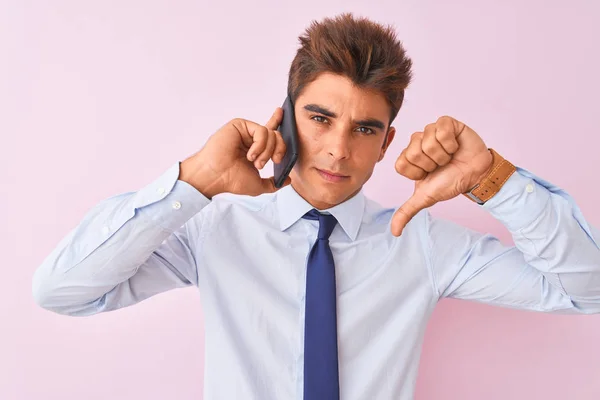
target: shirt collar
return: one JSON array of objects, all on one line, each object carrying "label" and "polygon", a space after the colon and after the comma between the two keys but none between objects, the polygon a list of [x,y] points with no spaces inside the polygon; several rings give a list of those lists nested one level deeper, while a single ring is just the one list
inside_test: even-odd
[{"label": "shirt collar", "polygon": [[[362,221],[364,210],[365,200],[362,188],[356,195],[340,204],[328,209],[319,211],[330,213],[335,217],[339,224],[351,240],[355,240]],[[314,207],[298,194],[290,184],[278,190],[276,198],[281,230],[284,231],[296,222]]]}]

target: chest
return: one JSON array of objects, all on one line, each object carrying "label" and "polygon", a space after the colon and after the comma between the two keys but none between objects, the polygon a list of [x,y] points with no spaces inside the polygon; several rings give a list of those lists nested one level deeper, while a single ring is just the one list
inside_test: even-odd
[{"label": "chest", "polygon": [[[309,253],[317,238],[317,227],[311,220],[282,231],[276,226],[264,225],[252,233],[241,229],[219,229],[204,241],[202,253],[197,256],[200,289],[217,297],[223,302],[230,302],[240,308],[260,308],[265,309],[279,303],[282,312],[295,315],[302,309],[306,287],[306,271]],[[360,233],[356,240],[351,240],[339,226],[333,232],[329,241],[335,264],[338,301],[338,317],[343,321],[346,315],[372,314],[388,307],[397,308],[404,304],[411,304],[417,299],[427,300],[432,292],[427,267],[426,254],[417,235],[404,235],[400,238],[394,238],[383,229]]]}]

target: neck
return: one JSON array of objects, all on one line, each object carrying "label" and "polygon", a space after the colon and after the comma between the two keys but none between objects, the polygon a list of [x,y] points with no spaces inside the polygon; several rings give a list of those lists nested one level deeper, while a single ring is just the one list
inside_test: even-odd
[{"label": "neck", "polygon": [[339,201],[335,202],[331,202],[325,201],[325,199],[316,197],[315,194],[318,195],[318,193],[314,193],[311,195],[310,191],[304,190],[303,185],[296,180],[292,179],[291,185],[298,195],[304,199],[307,202],[314,208],[318,210],[324,210],[332,208],[349,200],[358,194],[362,188],[362,186],[358,188],[355,192]]}]

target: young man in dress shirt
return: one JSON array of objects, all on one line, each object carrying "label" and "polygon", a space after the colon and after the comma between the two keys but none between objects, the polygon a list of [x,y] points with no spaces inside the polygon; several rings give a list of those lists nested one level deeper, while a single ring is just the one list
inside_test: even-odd
[{"label": "young man in dress shirt", "polygon": [[[395,163],[397,173],[416,182],[413,196],[397,209],[384,208],[365,196],[361,189],[397,134],[391,124],[400,109],[411,74],[411,62],[392,30],[368,20],[345,15],[313,23],[301,38],[301,46],[291,65],[288,88],[294,102],[300,141],[300,157],[284,188],[275,191],[272,179],[262,179],[258,172],[269,159],[280,161],[286,147],[277,130],[283,114],[279,107],[265,126],[235,118],[214,134],[200,151],[174,166],[141,190],[112,197],[96,205],[39,267],[34,278],[34,297],[40,306],[65,315],[83,316],[127,307],[165,290],[192,285],[199,287],[205,313],[205,399],[412,399],[422,341],[427,322],[440,298],[451,297],[540,312],[590,314],[600,312],[600,233],[585,220],[573,199],[566,192],[503,158],[467,125],[449,116],[434,120],[412,136]],[[506,246],[491,235],[476,232],[428,214],[427,207],[459,196],[488,211],[511,231],[516,246]],[[330,268],[322,278],[310,277],[317,266]]]}]

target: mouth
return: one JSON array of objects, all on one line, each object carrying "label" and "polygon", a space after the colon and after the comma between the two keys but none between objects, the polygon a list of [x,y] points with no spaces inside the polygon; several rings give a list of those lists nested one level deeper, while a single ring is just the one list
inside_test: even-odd
[{"label": "mouth", "polygon": [[341,182],[350,178],[349,176],[340,174],[335,172],[321,169],[317,169],[317,170],[321,176],[321,177],[330,182]]}]

